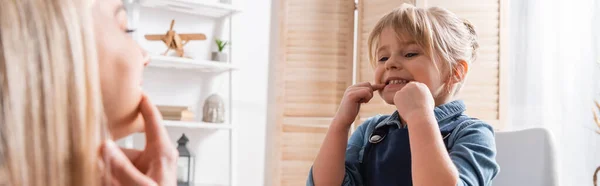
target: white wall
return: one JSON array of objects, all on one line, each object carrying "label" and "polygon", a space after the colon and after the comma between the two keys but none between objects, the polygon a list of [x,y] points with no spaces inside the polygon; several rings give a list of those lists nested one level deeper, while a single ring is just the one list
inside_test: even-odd
[{"label": "white wall", "polygon": [[[600,33],[600,15],[600,2],[596,0],[592,8],[594,9],[592,21],[593,29],[592,31],[594,39],[593,47],[593,51],[595,55],[594,60],[596,63],[595,67],[597,67],[592,70],[592,74],[591,78],[594,83],[593,93],[593,98],[600,102]],[[587,170],[592,170],[600,166],[600,134],[593,134],[591,138],[592,142],[589,145],[593,148],[590,151],[590,159],[592,159],[589,163]],[[600,127],[596,127],[592,125],[592,128],[596,129],[596,131],[600,131]],[[599,115],[600,111],[596,110]]]},{"label": "white wall", "polygon": [[[593,39],[597,35],[598,27],[594,33],[592,25],[598,26],[600,3],[596,0],[575,0],[568,3],[558,0],[512,0],[510,10],[511,52],[510,108],[511,122],[509,126],[513,129],[540,127],[548,128],[554,134],[558,159],[559,175],[559,182],[564,186],[583,186],[592,185],[592,175],[596,167],[600,165],[600,136],[595,132],[598,128],[594,124],[592,114],[593,98],[599,98],[598,89],[594,90],[594,86],[598,87],[598,66],[594,63],[598,58],[598,42],[594,46]],[[592,19],[595,14],[596,18]]]},{"label": "white wall", "polygon": [[275,140],[280,140],[277,132],[276,121],[278,112],[277,111],[277,83],[275,79],[277,72],[277,62],[280,58],[279,54],[281,52],[279,47],[280,39],[280,13],[281,1],[273,0],[271,7],[271,25],[270,44],[271,42],[270,51],[270,59],[271,63],[269,67],[269,74],[271,78],[269,82],[268,99],[266,137],[265,165],[264,184],[266,186],[275,186],[274,179],[277,173],[276,168],[278,168],[273,161],[278,159],[277,153],[275,148]]},{"label": "white wall", "polygon": [[234,185],[245,186],[259,186],[264,185],[265,163],[265,146],[267,119],[267,108],[269,73],[271,8],[271,0],[233,0],[234,4],[241,6],[243,12],[234,16],[232,28],[234,29],[232,43],[233,54],[232,59],[240,65],[241,70],[233,75],[234,88],[233,103],[236,110],[234,113],[234,123],[238,125],[237,142],[238,151],[234,153],[234,163],[237,167],[237,171],[234,174],[235,179]]}]

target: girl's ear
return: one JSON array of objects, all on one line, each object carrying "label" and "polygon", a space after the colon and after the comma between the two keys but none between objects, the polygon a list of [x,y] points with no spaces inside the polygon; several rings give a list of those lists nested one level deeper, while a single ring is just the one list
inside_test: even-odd
[{"label": "girl's ear", "polygon": [[459,83],[464,81],[469,70],[469,64],[464,60],[459,60],[455,66],[454,67],[454,73],[452,74],[451,83],[452,84]]}]

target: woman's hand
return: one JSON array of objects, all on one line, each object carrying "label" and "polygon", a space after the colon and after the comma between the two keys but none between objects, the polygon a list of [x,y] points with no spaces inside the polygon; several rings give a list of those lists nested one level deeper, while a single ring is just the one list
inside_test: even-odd
[{"label": "woman's hand", "polygon": [[345,92],[338,110],[334,118],[335,122],[333,123],[338,123],[349,126],[353,123],[357,116],[360,108],[360,104],[369,102],[373,97],[373,92],[377,90],[381,90],[385,85],[381,84],[372,84],[368,82],[363,82],[351,86],[347,88]]},{"label": "woman's hand", "polygon": [[396,107],[400,116],[408,123],[416,118],[423,118],[429,114],[433,114],[434,106],[435,105],[433,97],[426,84],[413,81],[405,85],[401,90],[397,91],[394,97],[394,104]]},{"label": "woman's hand", "polygon": [[146,95],[144,95],[140,104],[140,109],[145,121],[146,146],[143,151],[131,149],[121,149],[111,140],[104,143],[102,147],[102,151],[110,172],[110,181],[111,185],[119,185],[128,186],[132,185],[149,186],[175,186],[177,183],[176,176],[178,153],[170,140],[166,130],[160,123],[162,121],[162,117],[159,111],[150,101]]}]

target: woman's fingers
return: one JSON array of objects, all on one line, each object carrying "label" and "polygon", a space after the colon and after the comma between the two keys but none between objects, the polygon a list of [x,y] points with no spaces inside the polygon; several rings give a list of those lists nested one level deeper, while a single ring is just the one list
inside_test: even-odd
[{"label": "woman's fingers", "polygon": [[138,169],[144,171],[145,174],[150,177],[162,186],[176,185],[176,172],[178,152],[170,140],[167,132],[164,126],[161,125],[162,117],[158,109],[149,99],[147,95],[144,95],[140,104],[140,110],[145,122],[146,146],[141,156],[135,161]]},{"label": "woman's fingers", "polygon": [[120,149],[123,153],[129,160],[133,162],[135,160],[142,154],[142,151],[134,149],[120,148]]},{"label": "woman's fingers", "polygon": [[154,104],[149,100],[148,96],[144,94],[141,102],[140,107],[141,113],[145,121],[146,144],[157,141],[164,142],[169,140],[166,130],[160,123],[162,120],[161,114]]},{"label": "woman's fingers", "polygon": [[115,180],[122,185],[132,185],[157,186],[156,182],[151,179],[139,171],[131,162],[128,158],[121,150],[113,141],[110,140],[105,142],[102,146],[102,153],[104,157],[107,162],[108,166],[106,167],[111,174],[110,177]]}]

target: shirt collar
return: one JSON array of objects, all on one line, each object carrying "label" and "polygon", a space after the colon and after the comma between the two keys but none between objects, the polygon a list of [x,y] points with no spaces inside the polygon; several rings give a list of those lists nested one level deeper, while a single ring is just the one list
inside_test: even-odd
[{"label": "shirt collar", "polygon": [[[466,107],[463,101],[461,100],[456,100],[454,101],[440,105],[434,108],[434,114],[438,123],[440,126],[438,127],[442,127],[442,123],[446,120],[462,114],[466,109]],[[375,128],[379,128],[386,125],[396,125],[399,127],[401,127],[400,117],[398,112],[396,109],[393,114],[381,122],[377,124]]]}]

